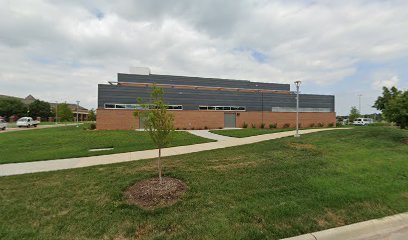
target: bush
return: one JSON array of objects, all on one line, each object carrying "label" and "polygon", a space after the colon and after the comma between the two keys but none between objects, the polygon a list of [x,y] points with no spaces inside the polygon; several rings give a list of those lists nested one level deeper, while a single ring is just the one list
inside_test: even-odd
[{"label": "bush", "polygon": [[265,123],[261,123],[260,126],[261,129],[264,129],[265,127]]},{"label": "bush", "polygon": [[180,128],[176,128],[176,130],[180,130]]},{"label": "bush", "polygon": [[309,126],[310,128],[314,128],[315,127],[315,123],[311,123]]},{"label": "bush", "polygon": [[209,128],[207,126],[203,126],[205,127],[203,128],[207,130]]},{"label": "bush", "polygon": [[283,128],[289,128],[290,126],[290,124],[289,123],[285,123],[283,126]]},{"label": "bush", "polygon": [[324,127],[324,123],[318,123],[318,127]]},{"label": "bush", "polygon": [[223,127],[219,127],[219,129],[223,129]]},{"label": "bush", "polygon": [[334,123],[330,123],[329,122],[328,127],[334,127]]},{"label": "bush", "polygon": [[95,123],[92,123],[88,124],[84,124],[83,129],[86,130],[95,130],[96,128],[96,124]]},{"label": "bush", "polygon": [[245,128],[249,127],[247,126],[249,125],[245,122],[244,122],[242,127]]},{"label": "bush", "polygon": [[273,129],[277,127],[277,123],[271,123],[270,125],[269,123],[269,128],[272,129]]},{"label": "bush", "polygon": [[256,125],[252,123],[251,126],[252,128],[256,128]]}]

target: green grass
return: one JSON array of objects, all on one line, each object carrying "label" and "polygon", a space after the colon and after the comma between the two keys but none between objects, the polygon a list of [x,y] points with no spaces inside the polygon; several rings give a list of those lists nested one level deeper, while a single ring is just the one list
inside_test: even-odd
[{"label": "green grass", "polygon": [[156,161],[148,160],[53,172],[2,177],[0,183],[0,239],[187,239],[191,238],[206,239],[275,239],[292,236],[408,211],[408,145],[400,140],[408,137],[408,131],[379,127],[329,131],[306,135],[298,139],[292,137],[224,149],[164,158],[165,175],[176,177],[185,181],[190,187],[180,202],[170,207],[149,211],[127,205],[122,192],[132,184],[143,179],[156,176]]},{"label": "green grass", "polygon": [[[40,122],[39,125],[56,125],[56,123],[54,122]],[[8,123],[8,128],[16,128],[17,126],[15,122],[11,123]],[[76,122],[58,122],[58,125],[72,124],[76,124]],[[79,122],[79,124],[88,123],[90,122]]]},{"label": "green grass", "polygon": [[269,129],[251,128],[244,128],[242,129],[238,129],[218,130],[211,130],[210,132],[221,135],[226,136],[241,138],[246,137],[259,135],[273,133],[287,131],[296,130],[292,128]]},{"label": "green grass", "polygon": [[[134,131],[92,131],[84,130],[82,126],[78,128],[74,126],[61,127],[10,132],[0,134],[0,164],[18,162],[23,162],[66,158],[90,156],[117,153],[144,150],[156,148],[146,132]],[[213,141],[184,132],[175,132],[174,140],[171,146],[187,145]],[[88,149],[99,148],[109,148],[115,148],[109,151],[89,152]]]}]

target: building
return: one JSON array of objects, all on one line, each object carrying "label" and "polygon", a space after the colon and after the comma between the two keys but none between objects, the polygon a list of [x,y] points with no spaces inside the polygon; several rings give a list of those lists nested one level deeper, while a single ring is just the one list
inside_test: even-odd
[{"label": "building", "polygon": [[[73,113],[73,119],[77,119],[76,118],[78,112],[78,117],[79,121],[83,121],[87,120],[88,113],[88,109],[84,107],[80,106],[79,105],[77,110],[77,104],[70,103],[66,103],[70,109]],[[38,99],[34,98],[31,94],[24,98],[14,97],[15,96],[0,95],[0,100],[1,98],[5,99],[9,98],[10,99],[15,99],[19,100],[25,104],[28,105]],[[49,102],[50,105],[52,109],[55,109],[57,105],[57,103],[55,103]],[[53,118],[52,121],[54,121]]]},{"label": "building", "polygon": [[[152,85],[154,84],[165,89],[164,99],[175,116],[175,127],[179,129],[230,128],[241,127],[246,123],[250,127],[254,124],[257,128],[263,123],[268,127],[271,123],[281,127],[285,125],[296,126],[296,94],[290,91],[290,84],[267,83],[250,81],[180,76],[162,75],[151,74],[147,72],[142,74],[131,74],[119,73],[117,81],[98,85],[97,129],[105,130],[121,129],[125,130],[143,128],[143,121],[133,116],[133,112],[141,107],[136,103],[139,97],[145,100],[149,99]],[[322,124],[326,126],[336,123],[336,116],[334,106],[335,101],[334,96],[330,95],[300,94],[300,111],[299,115],[301,126],[308,127],[312,124]]]}]

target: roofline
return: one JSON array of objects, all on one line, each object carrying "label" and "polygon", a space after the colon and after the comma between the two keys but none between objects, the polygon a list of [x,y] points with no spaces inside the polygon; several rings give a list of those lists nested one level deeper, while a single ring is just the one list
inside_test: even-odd
[{"label": "roofline", "polygon": [[165,88],[187,89],[208,90],[216,90],[227,91],[248,92],[261,92],[284,94],[294,94],[294,92],[283,90],[278,90],[260,89],[238,88],[221,87],[205,86],[189,85],[167,84],[145,83],[125,82],[109,81],[108,83],[111,85],[125,86],[146,87],[153,86],[157,86]]}]

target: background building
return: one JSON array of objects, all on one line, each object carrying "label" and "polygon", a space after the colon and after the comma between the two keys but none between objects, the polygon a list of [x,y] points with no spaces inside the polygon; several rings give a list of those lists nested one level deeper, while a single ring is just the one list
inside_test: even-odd
[{"label": "background building", "polygon": [[[141,107],[136,102],[139,97],[148,102],[151,92],[151,88],[154,83],[158,86],[164,88],[166,102],[175,116],[175,127],[180,129],[219,128],[242,127],[244,122],[250,125],[255,124],[258,128],[263,122],[267,126],[271,123],[275,123],[282,128],[286,123],[295,128],[296,114],[296,95],[290,91],[290,84],[253,82],[242,80],[236,80],[149,74],[149,72],[141,74],[129,74],[119,73],[117,82],[112,82],[98,85],[98,100],[97,129],[135,129],[143,127],[143,121],[133,116],[133,112]],[[334,106],[334,96],[330,95],[300,94],[300,122],[304,127],[321,123],[325,125],[337,123]]]}]

